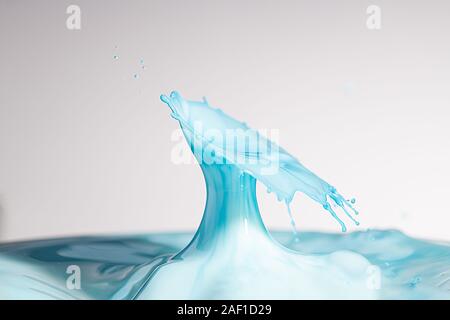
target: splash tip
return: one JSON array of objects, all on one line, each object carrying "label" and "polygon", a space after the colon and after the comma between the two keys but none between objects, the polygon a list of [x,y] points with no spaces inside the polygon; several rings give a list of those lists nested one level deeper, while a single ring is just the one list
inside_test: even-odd
[{"label": "splash tip", "polygon": [[181,96],[179,92],[174,90],[174,92],[173,90],[170,94],[170,98],[175,99],[181,99]]}]

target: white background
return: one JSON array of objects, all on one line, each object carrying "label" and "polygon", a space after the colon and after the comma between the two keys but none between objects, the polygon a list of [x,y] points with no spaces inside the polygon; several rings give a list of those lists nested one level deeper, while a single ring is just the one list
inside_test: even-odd
[{"label": "white background", "polygon": [[[171,160],[171,135],[178,125],[169,115],[169,109],[159,101],[159,95],[175,89],[191,100],[207,96],[210,103],[255,128],[280,129],[280,144],[309,168],[348,196],[356,198],[362,224],[358,230],[369,228],[396,228],[414,236],[449,240],[449,162],[450,78],[449,1],[362,1],[352,0],[330,1],[161,1],[75,1],[82,9],[82,30],[71,31],[66,28],[66,9],[70,1],[14,1],[0,0],[0,241],[87,234],[193,230],[199,224],[205,200],[205,188],[200,169],[193,165],[175,165]],[[339,232],[339,226],[319,206],[299,195],[291,206],[300,230],[323,230]],[[260,204],[265,223],[270,227],[288,229],[289,221],[284,205],[261,189]],[[382,30],[368,30],[366,8],[371,4],[378,4],[382,11]],[[142,58],[147,69],[140,68]]]}]

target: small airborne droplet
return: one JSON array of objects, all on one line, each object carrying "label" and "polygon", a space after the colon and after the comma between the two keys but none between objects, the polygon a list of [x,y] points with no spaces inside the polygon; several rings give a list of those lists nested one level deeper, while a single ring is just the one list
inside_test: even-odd
[{"label": "small airborne droplet", "polygon": [[114,60],[118,60],[119,58],[119,56],[118,55],[114,55],[113,58]]},{"label": "small airborne droplet", "polygon": [[134,74],[133,77],[134,79],[138,79],[139,77],[139,75],[138,74]]},{"label": "small airborne droplet", "polygon": [[356,199],[354,198],[353,198],[349,201],[353,204],[357,203],[356,202]]}]

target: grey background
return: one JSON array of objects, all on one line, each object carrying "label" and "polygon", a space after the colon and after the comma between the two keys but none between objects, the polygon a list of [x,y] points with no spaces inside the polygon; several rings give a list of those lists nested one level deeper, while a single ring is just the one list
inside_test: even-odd
[{"label": "grey background", "polygon": [[[169,111],[159,100],[159,95],[175,89],[190,99],[199,99],[206,94],[210,103],[254,127],[280,130],[280,143],[307,166],[347,195],[356,197],[362,225],[358,228],[396,228],[415,236],[450,240],[448,206],[450,153],[449,149],[450,53],[450,3],[446,1],[363,1],[359,0],[323,1],[175,1],[171,0],[131,1],[22,1],[0,0],[0,241],[85,234],[145,232],[194,229],[200,221],[205,199],[205,190],[200,169],[194,165],[174,165],[170,157],[174,143],[170,137],[178,124],[169,117]],[[293,201],[292,209],[300,230],[315,229],[339,232],[338,225],[314,203],[300,196]],[[261,210],[266,224],[273,228],[289,228],[289,220],[284,206],[271,195],[259,192]],[[66,28],[66,9],[69,4],[78,4],[82,11],[82,30],[72,32]],[[366,9],[372,3],[382,8],[382,30],[366,29]],[[142,58],[147,69],[140,68]]]}]

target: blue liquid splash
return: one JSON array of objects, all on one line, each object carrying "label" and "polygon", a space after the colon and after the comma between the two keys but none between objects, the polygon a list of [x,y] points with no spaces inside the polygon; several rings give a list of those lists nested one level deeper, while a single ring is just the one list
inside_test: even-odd
[{"label": "blue liquid splash", "polygon": [[[290,216],[289,204],[297,191],[303,193],[323,207],[341,226],[342,231],[346,231],[344,218],[356,224],[354,200],[347,201],[335,188],[307,169],[284,150],[244,124],[211,107],[205,99],[201,102],[186,101],[176,92],[160,98],[171,108],[173,118],[178,120],[188,143],[204,174],[207,190],[207,201],[201,224],[191,240],[191,234],[158,234],[127,237],[101,237],[46,240],[0,246],[0,298],[91,299],[246,299],[258,298],[333,299],[450,299],[450,249],[448,245],[412,239],[397,231],[370,231],[345,234],[303,233],[299,236],[296,232],[269,233],[262,222],[256,198],[256,180],[260,181],[281,201],[285,202]],[[82,273],[81,290],[71,290],[67,284],[67,268],[71,265],[79,266]],[[226,143],[239,141],[242,137],[246,143]]]}]

